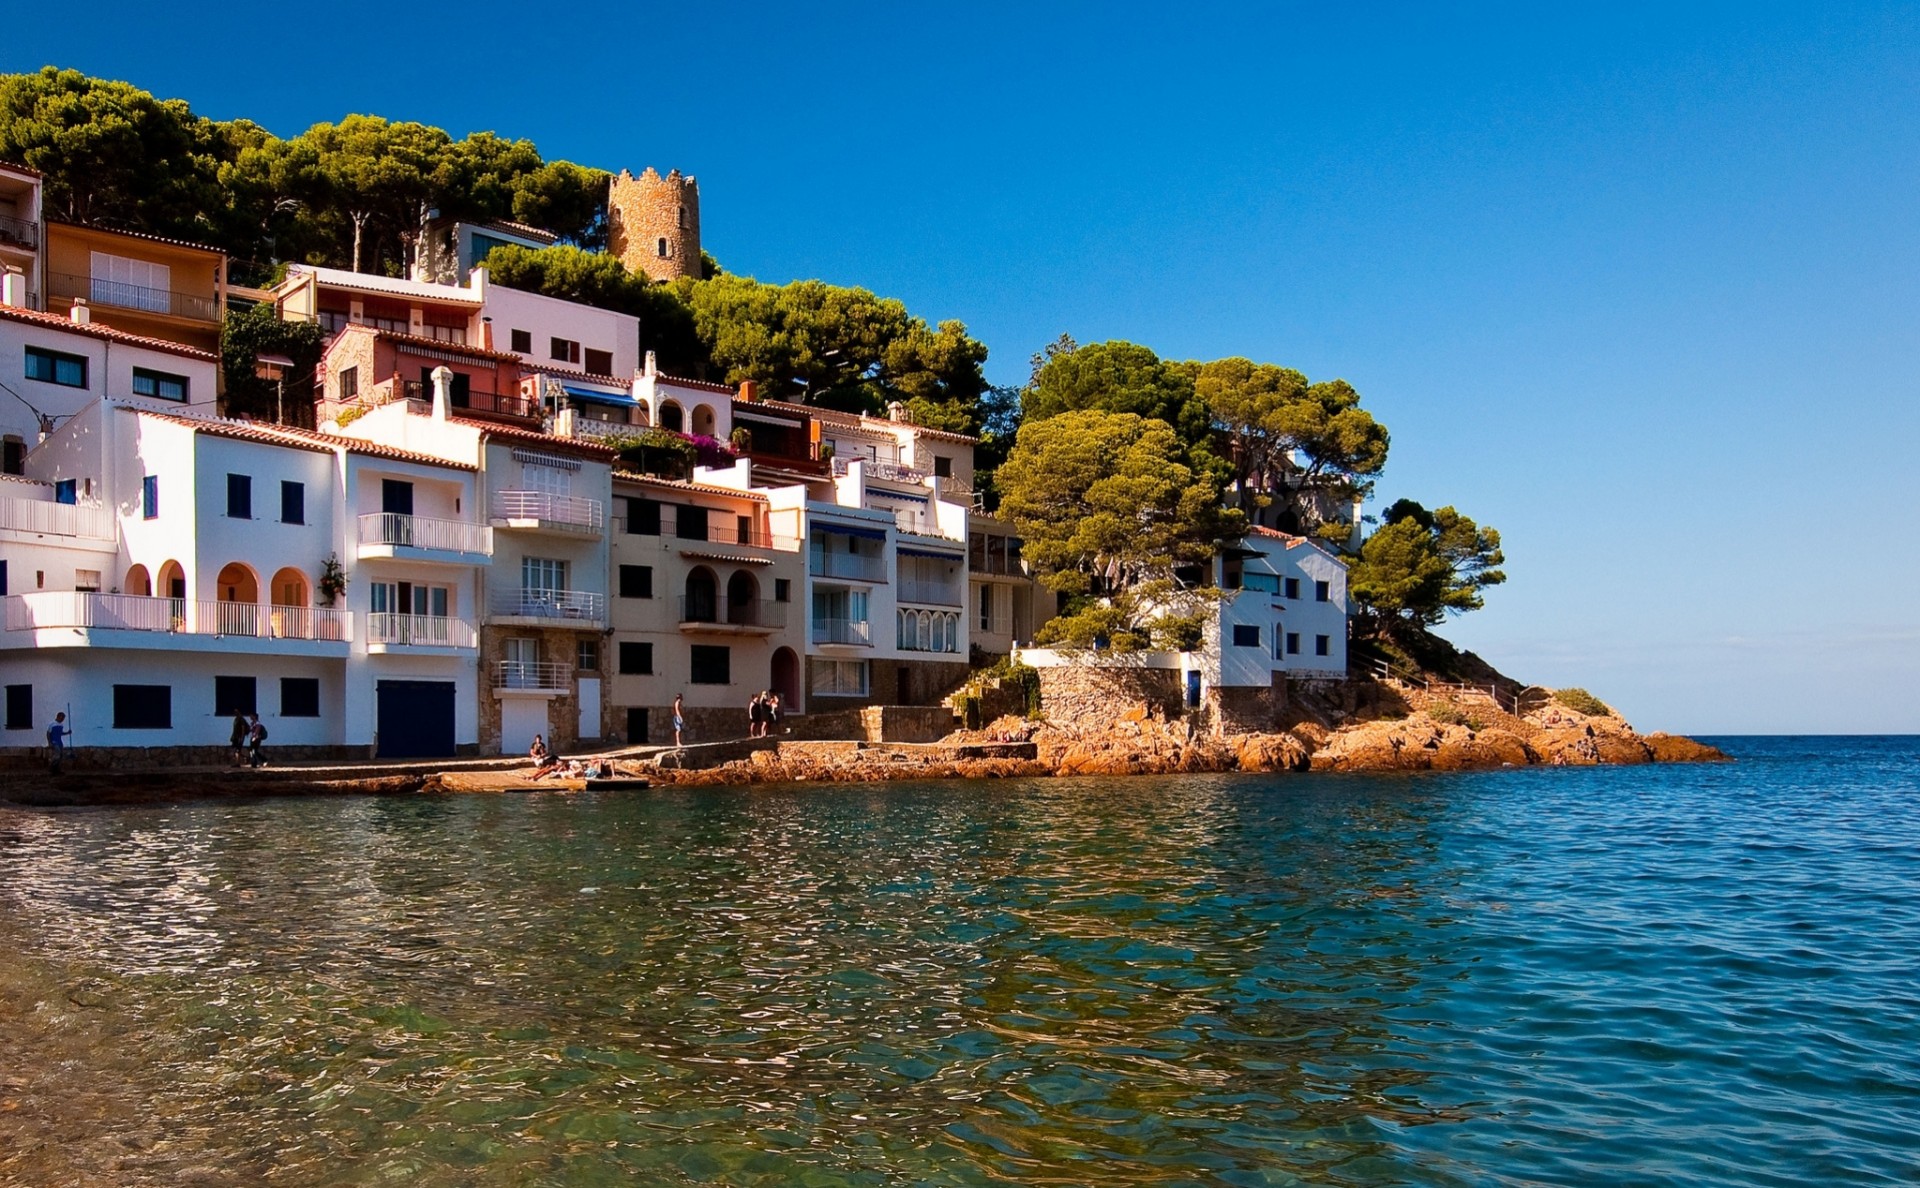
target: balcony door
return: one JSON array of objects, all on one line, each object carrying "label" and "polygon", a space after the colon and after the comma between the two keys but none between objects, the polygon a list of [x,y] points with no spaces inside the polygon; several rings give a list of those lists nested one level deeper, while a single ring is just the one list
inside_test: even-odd
[{"label": "balcony door", "polygon": [[[454,408],[469,408],[471,404],[470,376],[462,373],[452,372],[449,390],[450,405]],[[421,390],[424,398],[430,401],[433,396],[432,366],[422,366],[421,371]]]},{"label": "balcony door", "polygon": [[386,479],[382,481],[382,512],[393,515],[413,516],[413,503],[414,485],[410,482],[401,480]]},{"label": "balcony door", "polygon": [[451,587],[399,582],[373,582],[369,587],[369,609],[373,617],[374,637],[405,642],[446,642],[450,636],[446,621],[450,617]]}]

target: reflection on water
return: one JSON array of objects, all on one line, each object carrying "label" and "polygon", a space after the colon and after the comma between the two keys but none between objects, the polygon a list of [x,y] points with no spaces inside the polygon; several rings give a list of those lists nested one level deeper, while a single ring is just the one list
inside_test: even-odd
[{"label": "reflection on water", "polygon": [[1388,781],[1227,778],[558,796],[333,800],[14,816],[0,854],[0,903],[47,958],[101,973],[156,1038],[142,1087],[166,1114],[216,1136],[232,1163],[289,1184],[905,1183],[1372,1183],[1902,1181],[1920,1099],[1915,826],[1881,811],[1915,787],[1911,755],[1893,755],[1815,790],[1786,781],[1805,764],[1643,772],[1551,772]]}]

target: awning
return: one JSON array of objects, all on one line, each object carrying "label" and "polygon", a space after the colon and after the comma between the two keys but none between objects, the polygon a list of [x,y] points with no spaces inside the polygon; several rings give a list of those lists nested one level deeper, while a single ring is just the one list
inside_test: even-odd
[{"label": "awning", "polygon": [[636,403],[628,393],[611,393],[570,386],[562,384],[560,389],[571,398],[589,402],[628,408],[634,407]]},{"label": "awning", "polygon": [[724,552],[687,548],[683,548],[679,551],[683,557],[707,559],[730,563],[760,565],[773,565],[772,558]]},{"label": "awning", "polygon": [[887,535],[884,530],[843,525],[835,523],[816,522],[811,526],[815,533],[829,533],[866,539],[884,541]]},{"label": "awning", "polygon": [[964,550],[950,553],[925,550],[916,548],[898,547],[896,551],[898,555],[922,557],[957,563],[963,561],[965,556]]},{"label": "awning", "polygon": [[914,502],[921,504],[926,504],[930,502],[927,496],[868,487],[866,494],[871,498],[880,498]]}]

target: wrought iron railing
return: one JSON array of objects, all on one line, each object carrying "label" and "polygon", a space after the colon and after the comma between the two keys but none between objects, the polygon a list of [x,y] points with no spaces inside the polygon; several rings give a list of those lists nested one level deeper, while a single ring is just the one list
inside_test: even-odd
[{"label": "wrought iron railing", "polygon": [[787,604],[771,600],[747,599],[736,600],[712,596],[695,594],[680,597],[680,619],[681,624],[720,624],[738,626],[777,628],[784,627],[787,621]]},{"label": "wrought iron railing", "polygon": [[12,216],[0,216],[0,241],[9,242],[28,249],[38,249],[41,230],[37,222]]},{"label": "wrought iron railing", "polygon": [[154,313],[203,321],[217,321],[221,315],[215,297],[173,290],[156,288],[100,278],[57,273],[48,275],[49,291],[53,297],[84,299],[95,305]]}]

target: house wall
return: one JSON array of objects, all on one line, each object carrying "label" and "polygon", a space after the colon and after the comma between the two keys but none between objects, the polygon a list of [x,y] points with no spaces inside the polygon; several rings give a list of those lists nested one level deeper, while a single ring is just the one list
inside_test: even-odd
[{"label": "house wall", "polygon": [[63,287],[76,285],[91,293],[92,256],[95,252],[167,266],[169,291],[191,299],[191,304],[169,302],[168,313],[125,307],[102,301],[89,301],[97,321],[134,333],[154,336],[208,350],[218,348],[221,318],[224,314],[225,260],[221,254],[93,228],[61,224],[45,225],[45,308],[51,312],[66,314],[73,304],[72,296],[58,296]]},{"label": "house wall", "polygon": [[[492,318],[493,350],[512,351],[512,329],[526,330],[531,334],[531,351],[517,353],[534,365],[553,365],[585,371],[585,351],[589,349],[609,351],[613,357],[609,375],[622,379],[633,376],[639,367],[639,321],[637,317],[492,284],[487,287],[483,314]],[[581,361],[571,362],[551,358],[550,340],[557,337],[581,344]]]},{"label": "house wall", "polygon": [[[0,317],[0,377],[36,408],[62,422],[102,397],[132,398],[132,371],[138,367],[184,377],[189,381],[189,402],[205,411],[216,398],[216,363],[211,360],[105,339],[85,333],[65,330],[59,324]],[[26,378],[25,350],[29,345],[88,359],[88,386],[82,389]],[[23,401],[7,397],[0,401],[0,435],[16,436],[30,447],[39,439],[39,425]],[[163,401],[149,401],[154,406],[184,412],[190,409]]]}]

